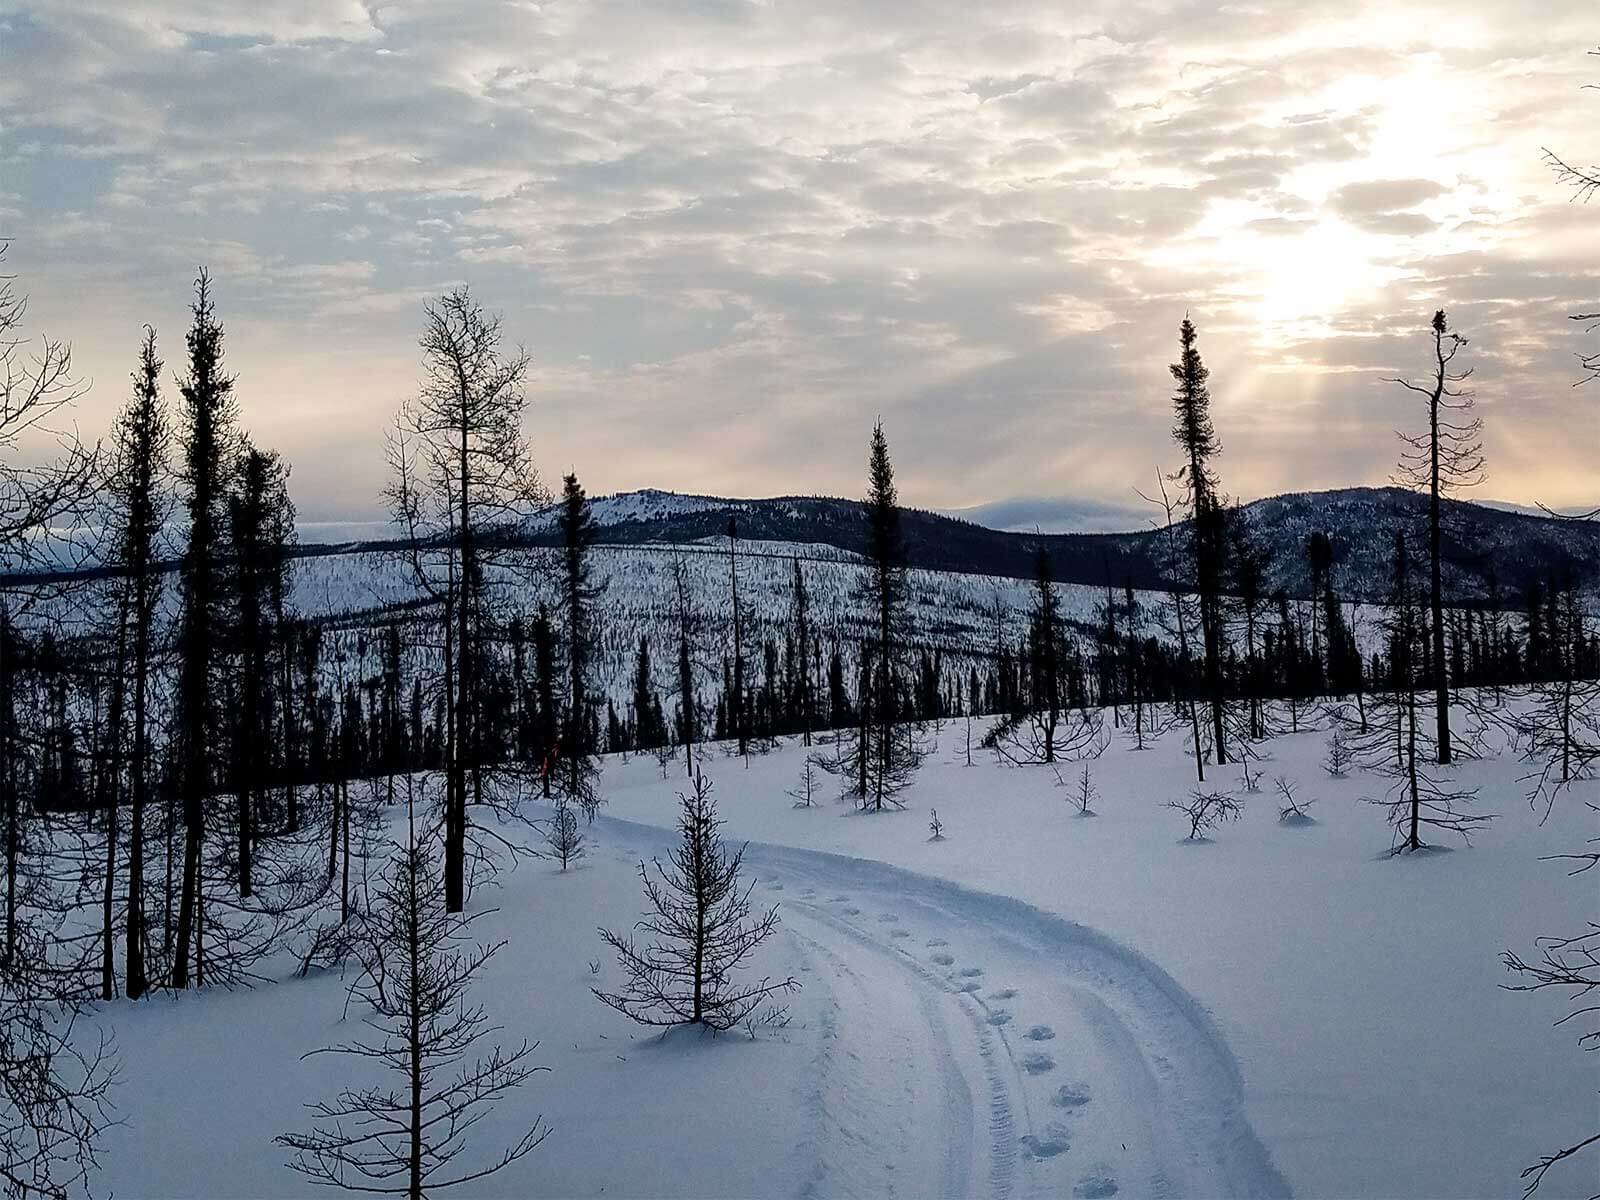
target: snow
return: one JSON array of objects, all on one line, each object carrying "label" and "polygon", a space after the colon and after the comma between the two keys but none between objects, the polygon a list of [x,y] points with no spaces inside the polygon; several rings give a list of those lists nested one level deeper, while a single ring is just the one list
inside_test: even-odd
[{"label": "snow", "polygon": [[[682,772],[664,781],[652,758],[608,762],[601,785],[610,803],[591,831],[591,856],[565,875],[548,862],[524,863],[475,903],[499,909],[481,923],[482,936],[508,939],[475,993],[510,1043],[537,1037],[542,1073],[473,1132],[486,1155],[541,1113],[555,1132],[530,1158],[468,1190],[473,1195],[1127,1195],[1477,1196],[1515,1194],[1523,1165],[1594,1130],[1596,1064],[1578,1051],[1558,996],[1509,993],[1498,953],[1592,920],[1596,889],[1539,856],[1573,850],[1594,833],[1595,784],[1578,785],[1542,824],[1521,795],[1522,764],[1508,756],[1458,768],[1496,818],[1469,848],[1395,860],[1380,810],[1359,800],[1383,785],[1361,774],[1327,778],[1322,734],[1274,739],[1266,771],[1299,781],[1316,822],[1286,828],[1268,794],[1245,797],[1245,815],[1201,844],[1183,843],[1183,818],[1160,806],[1188,789],[1193,771],[1176,734],[1140,754],[1119,741],[1092,765],[1098,820],[1076,820],[1050,769],[1002,767],[980,751],[964,766],[965,722],[951,722],[908,795],[907,812],[862,815],[834,802],[797,810],[786,795],[805,761],[798,745],[750,761],[714,756],[708,762],[730,838],[753,839],[745,863],[783,920],[756,971],[803,981],[786,1028],[713,1037],[640,1032],[589,996],[590,984],[615,982],[594,927],[626,927],[640,912],[636,861],[666,851]],[[326,1096],[352,1069],[346,1059],[299,1056],[350,1036],[340,979],[325,977],[104,1007],[99,1018],[122,1050],[121,1125],[107,1141],[102,1189],[126,1197],[304,1193],[270,1138],[305,1124],[301,1104]],[[1540,1196],[1590,1195],[1594,1162],[1579,1158],[1547,1175]],[[930,807],[945,825],[944,841],[927,839]]]}]

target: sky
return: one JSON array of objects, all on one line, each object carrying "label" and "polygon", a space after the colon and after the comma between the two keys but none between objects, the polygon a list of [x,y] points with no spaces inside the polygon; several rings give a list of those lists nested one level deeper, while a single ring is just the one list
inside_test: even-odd
[{"label": "sky", "polygon": [[1568,505],[1593,499],[1597,385],[1578,389],[1577,352],[1600,344],[1567,314],[1600,306],[1600,206],[1575,203],[1541,158],[1546,147],[1584,164],[1600,157],[1600,67],[1592,0],[1113,0],[805,0],[638,0],[358,3],[347,0],[0,0],[0,232],[12,240],[5,265],[31,297],[27,331],[70,340],[88,390],[75,415],[83,434],[98,437],[125,398],[143,324],[155,325],[174,384],[193,276],[210,267],[244,426],[294,464],[293,493],[306,520],[361,520],[381,513],[383,431],[416,383],[423,302],[463,281],[531,354],[527,430],[547,481],[575,468],[593,494],[648,486],[727,495],[861,494],[871,422],[883,418],[905,503],[947,509],[1046,496],[1124,506],[1172,463],[1169,363],[1188,312],[1210,370],[1224,487],[1237,496],[1388,481],[1397,452],[1394,428],[1417,429],[1424,414],[1388,376],[1427,373],[1429,318],[1442,305],[1468,345],[1491,471],[1485,497]]}]

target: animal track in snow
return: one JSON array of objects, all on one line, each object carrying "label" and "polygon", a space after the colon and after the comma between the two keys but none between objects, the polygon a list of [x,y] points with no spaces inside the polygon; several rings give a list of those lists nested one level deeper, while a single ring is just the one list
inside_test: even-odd
[{"label": "animal track in snow", "polygon": [[930,956],[931,961],[938,965],[947,966],[953,964],[954,960],[953,955],[943,951],[937,952]]},{"label": "animal track in snow", "polygon": [[861,914],[861,908],[853,906],[848,906],[842,910],[845,915],[853,916]]},{"label": "animal track in snow", "polygon": [[1052,1055],[1041,1052],[1034,1052],[1025,1056],[1022,1060],[1022,1066],[1027,1073],[1033,1075],[1042,1074],[1053,1070],[1057,1064]]},{"label": "animal track in snow", "polygon": [[939,937],[935,937],[927,940],[925,944],[929,947],[939,947],[947,945],[947,941]]},{"label": "animal track in snow", "polygon": [[1106,1174],[1092,1173],[1084,1176],[1074,1185],[1072,1194],[1080,1200],[1104,1200],[1119,1193],[1119,1186],[1113,1178]]},{"label": "animal track in snow", "polygon": [[1013,988],[1004,988],[991,993],[990,999],[1001,1001],[1010,1000],[1015,998],[1019,994],[1017,989]]},{"label": "animal track in snow", "polygon": [[982,985],[977,979],[968,979],[960,983],[957,990],[964,993],[973,994],[980,990]]},{"label": "animal track in snow", "polygon": [[1093,1097],[1087,1084],[1082,1082],[1074,1082],[1059,1086],[1052,1098],[1052,1103],[1057,1107],[1072,1108],[1080,1107],[1089,1103]]},{"label": "animal track in snow", "polygon": [[1040,1134],[1023,1136],[1019,1140],[1033,1158],[1040,1159],[1051,1158],[1066,1152],[1071,1148],[1067,1130],[1057,1125],[1050,1125]]},{"label": "animal track in snow", "polygon": [[979,966],[970,966],[960,969],[959,974],[965,978],[975,978],[984,974],[984,969]]},{"label": "animal track in snow", "polygon": [[1002,1009],[991,1012],[986,1021],[993,1026],[1002,1026],[1010,1023],[1012,1019],[1012,1014],[1008,1011]]},{"label": "animal track in snow", "polygon": [[905,939],[911,936],[909,932],[902,929],[897,928],[890,931],[890,938]]},{"label": "animal track in snow", "polygon": [[1039,1024],[1030,1027],[1023,1035],[1029,1040],[1037,1042],[1052,1040],[1056,1036],[1054,1030],[1048,1025]]}]

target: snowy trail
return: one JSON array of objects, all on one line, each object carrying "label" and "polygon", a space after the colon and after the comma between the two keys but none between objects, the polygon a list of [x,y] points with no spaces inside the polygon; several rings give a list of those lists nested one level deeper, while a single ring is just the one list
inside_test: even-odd
[{"label": "snowy trail", "polygon": [[[1077,1196],[1288,1196],[1289,1188],[1248,1123],[1237,1062],[1208,1014],[1157,963],[1101,934],[1023,903],[858,858],[751,842],[745,862],[770,900],[781,904],[782,928],[795,947],[810,1002],[821,1004],[805,1141],[802,1196]],[[628,854],[660,852],[665,830],[603,817]]]}]

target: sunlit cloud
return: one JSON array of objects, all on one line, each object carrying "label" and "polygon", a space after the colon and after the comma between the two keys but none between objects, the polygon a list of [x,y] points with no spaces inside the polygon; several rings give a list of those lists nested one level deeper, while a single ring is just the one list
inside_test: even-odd
[{"label": "sunlit cloud", "polygon": [[1418,367],[1426,319],[1441,305],[1472,341],[1497,497],[1565,503],[1592,498],[1588,446],[1562,432],[1585,400],[1571,391],[1582,333],[1564,318],[1593,297],[1600,215],[1573,205],[1541,161],[1542,146],[1595,155],[1591,12],[1576,0],[1511,0],[1473,12],[1438,3],[1243,5],[1155,0],[1075,5],[632,3],[0,3],[0,213],[39,328],[70,338],[94,385],[79,420],[93,429],[118,405],[141,324],[153,321],[176,359],[189,280],[202,262],[214,270],[246,424],[289,456],[302,510],[328,519],[373,513],[383,470],[381,430],[415,377],[415,339],[424,298],[465,279],[534,355],[530,430],[549,474],[576,466],[594,491],[649,485],[737,493],[857,492],[864,432],[877,414],[887,421],[909,502],[951,508],[1019,495],[1094,495],[1120,504],[1169,457],[1166,367],[1182,313],[1194,314],[1212,368],[1227,485],[1241,495],[1386,480],[1405,408],[1380,380]]}]

